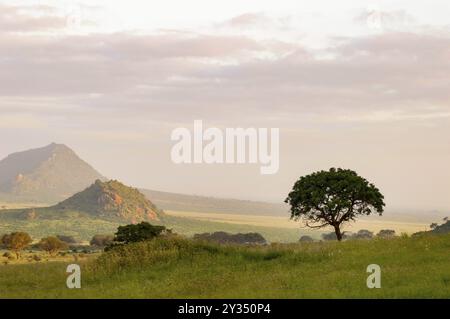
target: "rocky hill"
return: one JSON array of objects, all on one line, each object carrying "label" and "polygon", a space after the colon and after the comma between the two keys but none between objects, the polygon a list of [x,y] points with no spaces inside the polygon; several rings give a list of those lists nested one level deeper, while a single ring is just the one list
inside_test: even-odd
[{"label": "rocky hill", "polygon": [[104,182],[98,180],[83,191],[78,193],[51,208],[57,211],[74,211],[86,213],[93,216],[103,218],[117,218],[128,221],[132,223],[149,220],[159,220],[163,213],[155,205],[136,189],[125,185],[115,180]]}]

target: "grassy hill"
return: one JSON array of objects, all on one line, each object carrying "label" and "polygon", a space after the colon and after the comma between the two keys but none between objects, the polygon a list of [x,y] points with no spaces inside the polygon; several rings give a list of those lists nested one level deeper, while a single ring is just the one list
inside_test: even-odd
[{"label": "grassy hill", "polygon": [[[258,247],[223,246],[196,242],[180,238],[156,240],[129,245],[103,254],[98,258],[82,262],[82,288],[70,290],[65,287],[67,262],[39,263],[0,266],[0,297],[7,298],[450,298],[450,234],[442,235],[430,235],[408,238],[365,240],[277,245]],[[381,289],[368,289],[366,285],[367,274],[366,269],[369,264],[378,264],[381,268]]]}]

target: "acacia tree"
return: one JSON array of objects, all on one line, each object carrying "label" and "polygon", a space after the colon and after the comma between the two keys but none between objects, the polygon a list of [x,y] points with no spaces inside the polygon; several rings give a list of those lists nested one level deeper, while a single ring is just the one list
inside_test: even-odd
[{"label": "acacia tree", "polygon": [[20,257],[20,251],[22,250],[29,245],[32,241],[31,237],[27,233],[23,232],[12,232],[14,233],[4,235],[1,239],[2,244],[8,249],[14,251],[16,255],[17,259],[21,258]]},{"label": "acacia tree", "polygon": [[62,241],[58,238],[53,236],[48,236],[50,237],[42,238],[38,245],[41,249],[47,252],[51,255],[55,255],[57,253],[61,250],[64,250],[68,248],[68,244]]},{"label": "acacia tree", "polygon": [[329,171],[319,171],[306,176],[301,177],[294,185],[285,202],[290,205],[291,219],[304,221],[305,226],[312,228],[321,228],[329,226],[333,227],[337,238],[341,242],[343,235],[340,229],[344,223],[355,220],[360,215],[369,215],[373,213],[377,213],[381,216],[385,205],[384,201],[384,197],[377,188],[352,170],[331,168]]}]

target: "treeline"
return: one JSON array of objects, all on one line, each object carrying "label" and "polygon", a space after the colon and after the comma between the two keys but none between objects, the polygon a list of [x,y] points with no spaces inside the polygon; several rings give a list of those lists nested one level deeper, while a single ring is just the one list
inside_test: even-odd
[{"label": "treeline", "polygon": [[[365,239],[382,238],[386,239],[387,238],[393,238],[397,237],[395,230],[387,229],[380,230],[377,234],[368,230],[362,229],[355,233],[343,232],[342,235],[342,240],[359,239]],[[331,232],[321,234],[322,240],[326,241],[337,240],[336,232]],[[312,242],[315,240],[311,237],[305,235],[300,238],[299,242]]]},{"label": "treeline", "polygon": [[33,248],[37,248],[47,252],[51,255],[54,255],[60,251],[68,249],[68,243],[55,236],[50,236],[40,239],[40,241],[33,245],[32,244],[33,240],[29,234],[25,232],[12,232],[12,233],[1,236],[0,243],[3,249],[7,249],[15,253],[17,259],[20,259],[22,251],[28,247],[33,246]]},{"label": "treeline", "polygon": [[0,236],[0,249],[8,250],[12,253],[5,252],[2,256],[11,259],[21,259],[21,254],[25,249],[46,251],[50,256],[54,256],[63,251],[79,252],[88,253],[94,250],[102,249],[112,243],[114,239],[114,235],[95,235],[91,240],[88,247],[74,238],[75,237],[64,235],[48,236],[35,241],[27,232],[13,232],[11,233]]},{"label": "treeline", "polygon": [[[39,240],[33,240],[31,236],[25,232],[14,232],[0,236],[0,249],[5,249],[10,251],[15,254],[15,259],[20,259],[22,252],[26,249],[46,251],[51,256],[55,256],[60,252],[65,251],[89,253],[93,250],[108,249],[114,246],[151,239],[160,235],[172,233],[163,226],[154,226],[146,222],[123,226],[119,226],[115,235],[94,235],[90,241],[88,246],[78,241],[73,236],[61,235],[51,236],[45,237]],[[14,256],[7,252],[2,256],[12,260]]]}]

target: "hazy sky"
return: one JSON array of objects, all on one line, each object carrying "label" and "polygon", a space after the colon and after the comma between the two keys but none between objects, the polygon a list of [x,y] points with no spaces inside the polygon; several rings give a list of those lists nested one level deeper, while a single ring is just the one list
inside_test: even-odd
[{"label": "hazy sky", "polygon": [[[4,1],[0,0],[0,158],[19,150],[43,146],[52,142],[65,143],[103,174],[135,186],[184,193],[276,201],[283,200],[298,177],[316,170],[340,167],[353,169],[377,185],[385,195],[389,206],[425,209],[450,209],[450,5],[447,1],[296,1],[271,0],[111,1]],[[281,144],[280,169],[276,175],[259,175],[259,165],[174,165],[170,159],[170,132],[177,127],[192,127],[195,119],[203,120],[205,127],[280,127]]]}]

